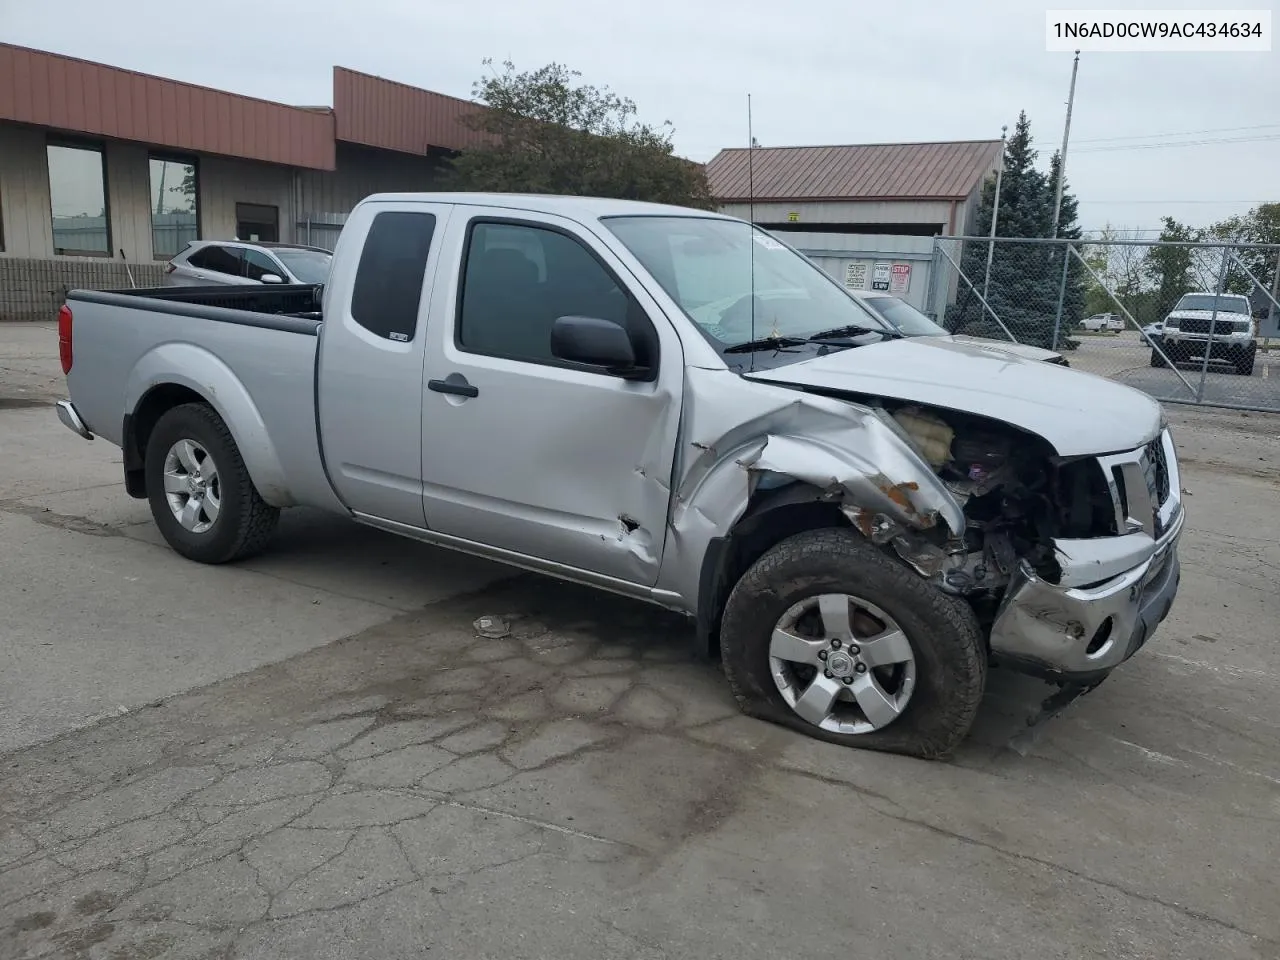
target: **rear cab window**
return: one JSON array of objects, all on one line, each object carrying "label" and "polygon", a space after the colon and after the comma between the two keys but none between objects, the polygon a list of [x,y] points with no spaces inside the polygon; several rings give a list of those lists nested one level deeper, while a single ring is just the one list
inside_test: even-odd
[{"label": "rear cab window", "polygon": [[361,326],[375,335],[392,341],[409,342],[415,337],[424,278],[436,224],[435,214],[406,211],[383,211],[374,216],[364,243],[352,291],[351,316]]}]

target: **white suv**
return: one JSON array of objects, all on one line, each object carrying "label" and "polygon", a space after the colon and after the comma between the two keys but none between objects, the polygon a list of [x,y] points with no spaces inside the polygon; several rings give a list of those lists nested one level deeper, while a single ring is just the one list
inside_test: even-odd
[{"label": "white suv", "polygon": [[1165,320],[1162,335],[1152,341],[1163,349],[1164,357],[1153,347],[1150,363],[1154,367],[1166,367],[1165,357],[1175,364],[1187,362],[1203,362],[1207,349],[1209,362],[1231,365],[1239,375],[1252,376],[1257,349],[1255,325],[1248,298],[1242,295],[1203,293],[1184,294]]},{"label": "white suv", "polygon": [[1099,313],[1083,319],[1080,323],[1081,328],[1087,331],[1099,332],[1104,331],[1121,331],[1125,328],[1123,319],[1112,313]]},{"label": "white suv", "polygon": [[163,280],[165,286],[204,286],[222,284],[321,284],[326,282],[332,258],[331,252],[321,248],[279,243],[251,243],[236,241],[193,241],[167,264]]}]

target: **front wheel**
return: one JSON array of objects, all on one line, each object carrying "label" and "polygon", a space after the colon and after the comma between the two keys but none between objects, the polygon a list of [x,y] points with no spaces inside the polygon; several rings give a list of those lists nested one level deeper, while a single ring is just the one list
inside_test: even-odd
[{"label": "front wheel", "polygon": [[852,531],[832,528],[796,534],[773,547],[745,573],[729,595],[721,627],[722,662],[731,688],[744,711],[835,743],[931,758],[947,756],[967,736],[981,700],[986,678],[986,650],[974,613],[963,600],[946,595]]},{"label": "front wheel", "polygon": [[217,413],[205,404],[195,403],[177,406],[162,415],[148,439],[145,455],[145,470],[148,499],[156,526],[173,549],[186,558],[204,563],[219,564],[247,557],[263,550],[274,530],[280,511],[264,502],[252,482],[231,433]]},{"label": "front wheel", "polygon": [[1244,352],[1237,361],[1235,365],[1236,369],[1238,375],[1247,376],[1252,376],[1256,357],[1256,350],[1254,351]]}]

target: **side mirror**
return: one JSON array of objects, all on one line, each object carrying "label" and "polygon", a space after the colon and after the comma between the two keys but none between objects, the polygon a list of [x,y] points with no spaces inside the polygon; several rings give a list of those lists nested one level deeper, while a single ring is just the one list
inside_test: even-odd
[{"label": "side mirror", "polygon": [[260,277],[260,281],[265,284],[281,284],[284,282],[282,277],[273,273],[265,273]]},{"label": "side mirror", "polygon": [[552,354],[559,359],[595,366],[605,367],[609,372],[624,375],[643,372],[635,367],[635,352],[629,334],[619,323],[603,319],[578,316],[565,316],[557,319],[551,328],[550,345]]}]

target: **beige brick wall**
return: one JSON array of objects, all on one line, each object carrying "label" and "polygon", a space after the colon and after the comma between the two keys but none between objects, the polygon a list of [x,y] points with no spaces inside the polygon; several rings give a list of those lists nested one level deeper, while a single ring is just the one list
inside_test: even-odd
[{"label": "beige brick wall", "polygon": [[106,290],[160,286],[164,263],[132,263],[90,258],[63,258],[35,259],[0,256],[0,322],[11,321],[53,320],[68,291],[75,288]]}]

